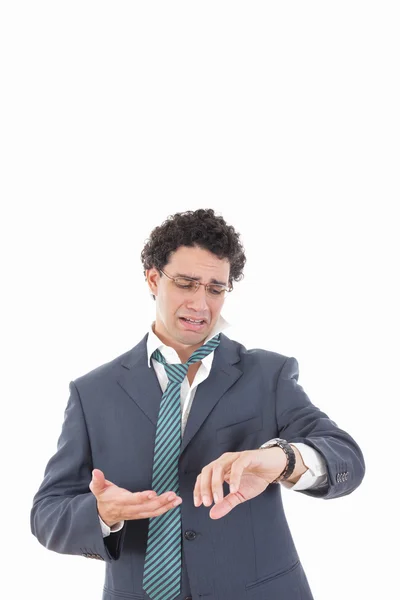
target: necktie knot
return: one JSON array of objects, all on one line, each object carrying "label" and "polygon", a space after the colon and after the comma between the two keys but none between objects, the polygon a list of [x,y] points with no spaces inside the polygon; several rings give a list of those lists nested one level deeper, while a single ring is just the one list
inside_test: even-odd
[{"label": "necktie knot", "polygon": [[169,382],[180,384],[182,383],[188,371],[190,365],[200,361],[216,349],[220,342],[220,335],[217,335],[210,340],[205,344],[192,353],[189,359],[186,363],[168,363],[162,353],[157,348],[152,355],[152,358],[163,364],[168,378]]}]

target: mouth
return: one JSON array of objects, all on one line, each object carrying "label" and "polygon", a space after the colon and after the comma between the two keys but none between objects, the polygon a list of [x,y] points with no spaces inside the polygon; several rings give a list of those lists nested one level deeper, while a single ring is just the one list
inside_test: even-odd
[{"label": "mouth", "polygon": [[206,324],[207,326],[207,321],[202,319],[192,319],[184,317],[179,317],[179,321],[181,322],[183,326],[186,330],[195,331],[200,331],[205,328]]}]

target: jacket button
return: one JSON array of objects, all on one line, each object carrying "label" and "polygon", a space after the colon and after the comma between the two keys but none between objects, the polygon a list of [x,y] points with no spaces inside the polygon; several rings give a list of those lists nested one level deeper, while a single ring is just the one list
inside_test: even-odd
[{"label": "jacket button", "polygon": [[184,535],[186,540],[187,540],[191,541],[195,539],[197,534],[193,531],[191,530],[187,530]]}]

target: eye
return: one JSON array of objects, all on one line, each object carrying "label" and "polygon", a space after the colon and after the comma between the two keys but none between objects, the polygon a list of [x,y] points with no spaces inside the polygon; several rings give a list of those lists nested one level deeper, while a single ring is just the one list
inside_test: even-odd
[{"label": "eye", "polygon": [[211,285],[208,289],[212,295],[216,295],[217,296],[222,294],[225,290],[225,288],[215,285]]},{"label": "eye", "polygon": [[192,289],[195,287],[196,283],[193,281],[188,279],[182,278],[176,278],[175,281],[176,286],[182,289]]}]

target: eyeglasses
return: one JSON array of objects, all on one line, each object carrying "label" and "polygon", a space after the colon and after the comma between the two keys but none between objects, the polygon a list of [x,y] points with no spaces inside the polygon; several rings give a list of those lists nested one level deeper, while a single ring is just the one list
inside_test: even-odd
[{"label": "eyeglasses", "polygon": [[204,286],[207,294],[213,298],[220,297],[225,297],[226,293],[232,292],[233,287],[228,287],[222,284],[211,283],[205,284],[193,279],[179,276],[180,277],[172,277],[170,276],[160,269],[158,270],[168,278],[173,281],[176,286],[180,289],[190,292],[194,293],[198,290],[200,285]]}]

